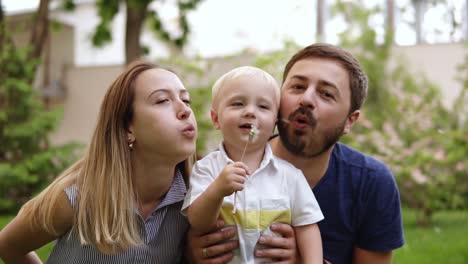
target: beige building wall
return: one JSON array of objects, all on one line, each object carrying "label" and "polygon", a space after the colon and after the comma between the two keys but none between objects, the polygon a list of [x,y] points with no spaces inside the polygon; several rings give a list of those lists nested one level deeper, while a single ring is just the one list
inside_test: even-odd
[{"label": "beige building wall", "polygon": [[63,119],[54,135],[51,137],[52,143],[57,144],[66,143],[72,141],[83,143],[89,142],[95,126],[101,102],[107,90],[113,81],[119,74],[123,70],[123,66],[103,66],[101,67],[74,67],[67,70],[64,78],[67,88],[66,97],[63,103]]},{"label": "beige building wall", "polygon": [[430,82],[438,85],[442,92],[444,106],[450,108],[462,89],[462,83],[456,78],[465,74],[465,78],[468,78],[468,72],[462,73],[456,68],[463,63],[465,58],[468,54],[468,46],[462,44],[464,43],[448,43],[446,44],[424,44],[412,46],[396,46],[395,48],[396,54],[402,55],[402,58],[409,64],[408,67],[415,74],[423,74]]},{"label": "beige building wall", "polygon": [[[36,77],[34,83],[34,87],[40,90],[49,96],[53,96],[52,101],[62,100],[63,93],[66,89],[63,77],[68,68],[75,64],[74,61],[74,31],[72,27],[66,24],[57,22],[58,28],[51,28],[49,32],[49,38],[45,44],[42,56],[41,64],[36,73]],[[23,48],[30,44],[32,16],[31,12],[22,14],[12,15],[7,17],[7,24],[9,28],[9,32],[13,32],[12,37],[15,44],[18,48]],[[59,89],[50,89],[51,82],[60,83],[60,87],[54,87]]]},{"label": "beige building wall", "polygon": [[[63,143],[71,141],[76,141],[87,144],[90,138],[96,122],[101,101],[108,87],[123,69],[123,66],[105,66],[101,67],[74,67],[67,69],[64,80],[67,88],[67,95],[64,101],[64,118],[52,139],[53,143]],[[441,87],[446,105],[451,105],[462,85],[454,79],[458,73],[457,66],[463,62],[464,56],[468,52],[461,43],[449,44],[427,45],[404,47],[396,47],[396,52],[406,58],[407,63],[409,63],[415,74],[424,74],[428,79]],[[250,54],[244,54],[243,56],[226,59],[215,59],[210,61],[210,66],[206,67],[206,72],[200,77],[187,76],[181,75],[185,85],[190,89],[194,83],[206,83],[213,80],[232,68],[242,65],[252,64],[255,56]],[[180,73],[175,66],[176,72]]]}]

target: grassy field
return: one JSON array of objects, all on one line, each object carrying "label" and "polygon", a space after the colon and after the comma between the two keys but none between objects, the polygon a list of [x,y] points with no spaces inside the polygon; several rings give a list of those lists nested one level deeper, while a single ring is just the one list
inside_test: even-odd
[{"label": "grassy field", "polygon": [[[433,263],[456,264],[463,264],[468,263],[468,211],[461,211],[439,212],[434,215],[434,224],[430,227],[421,227],[417,226],[415,212],[411,210],[403,210],[406,245],[394,252],[394,264]],[[53,242],[36,251],[44,262],[53,246]],[[7,216],[0,216],[0,229],[12,218]]]},{"label": "grassy field", "polygon": [[415,212],[410,210],[404,210],[403,214],[406,244],[395,252],[394,263],[398,264],[415,263],[433,263],[456,264],[463,264],[468,263],[468,211],[461,211],[439,212],[434,215],[433,224],[431,227],[421,227],[417,226]]}]

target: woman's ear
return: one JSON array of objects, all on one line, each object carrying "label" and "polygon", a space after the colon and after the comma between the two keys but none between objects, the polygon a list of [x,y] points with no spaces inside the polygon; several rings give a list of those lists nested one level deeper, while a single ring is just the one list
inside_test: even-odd
[{"label": "woman's ear", "polygon": [[129,144],[135,142],[136,139],[134,133],[133,134],[133,130],[132,126],[129,126],[129,128],[127,128],[127,141]]}]

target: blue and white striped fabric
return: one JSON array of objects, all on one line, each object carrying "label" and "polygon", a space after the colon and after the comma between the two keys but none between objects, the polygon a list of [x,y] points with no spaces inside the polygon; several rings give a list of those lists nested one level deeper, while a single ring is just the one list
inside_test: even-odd
[{"label": "blue and white striped fabric", "polygon": [[[73,229],[58,239],[46,263],[51,264],[71,264],[110,263],[114,264],[125,263],[179,263],[183,260],[184,253],[185,235],[189,227],[187,219],[179,212],[186,192],[185,184],[181,172],[177,170],[171,188],[157,208],[148,217],[145,222],[142,217],[138,217],[138,223],[140,227],[141,236],[144,240],[144,244],[134,248],[129,249],[121,253],[113,255],[104,254],[99,251],[95,247],[87,245],[81,246],[77,233]],[[73,208],[76,205],[77,189],[75,185],[64,189]]]}]

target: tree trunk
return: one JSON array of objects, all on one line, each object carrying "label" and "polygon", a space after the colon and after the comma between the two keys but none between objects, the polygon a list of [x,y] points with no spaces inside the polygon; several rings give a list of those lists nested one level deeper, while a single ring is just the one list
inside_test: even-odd
[{"label": "tree trunk", "polygon": [[394,40],[395,26],[395,1],[393,0],[386,0],[386,26],[387,34],[391,34],[392,38],[392,40]]},{"label": "tree trunk", "polygon": [[4,17],[4,12],[2,2],[2,0],[0,0],[0,23],[3,23]]},{"label": "tree trunk", "polygon": [[4,18],[4,12],[2,2],[2,0],[0,0],[0,52],[4,51],[3,50],[4,44],[4,35],[5,31]]},{"label": "tree trunk", "polygon": [[49,6],[49,0],[40,0],[39,8],[35,17],[32,24],[32,30],[31,34],[30,43],[32,49],[29,54],[29,59],[35,59],[40,58],[43,48],[48,36],[49,30],[48,31],[49,22],[48,18],[49,14],[48,4]]},{"label": "tree trunk", "polygon": [[466,0],[465,7],[465,41],[468,41],[468,0]]},{"label": "tree trunk", "polygon": [[416,43],[419,44],[424,42],[423,37],[422,26],[424,17],[425,9],[425,5],[424,0],[412,0],[414,8],[415,8],[415,23]]},{"label": "tree trunk", "polygon": [[325,0],[317,0],[317,22],[316,41],[319,42],[324,42],[325,40],[325,32],[324,28],[325,22]]},{"label": "tree trunk", "polygon": [[147,3],[139,5],[135,5],[129,4],[129,1],[127,0],[126,12],[127,18],[126,24],[125,47],[126,64],[130,63],[134,60],[140,58],[142,54],[142,48],[140,44],[140,37],[142,29],[143,23],[145,20],[149,1],[146,1]]}]

